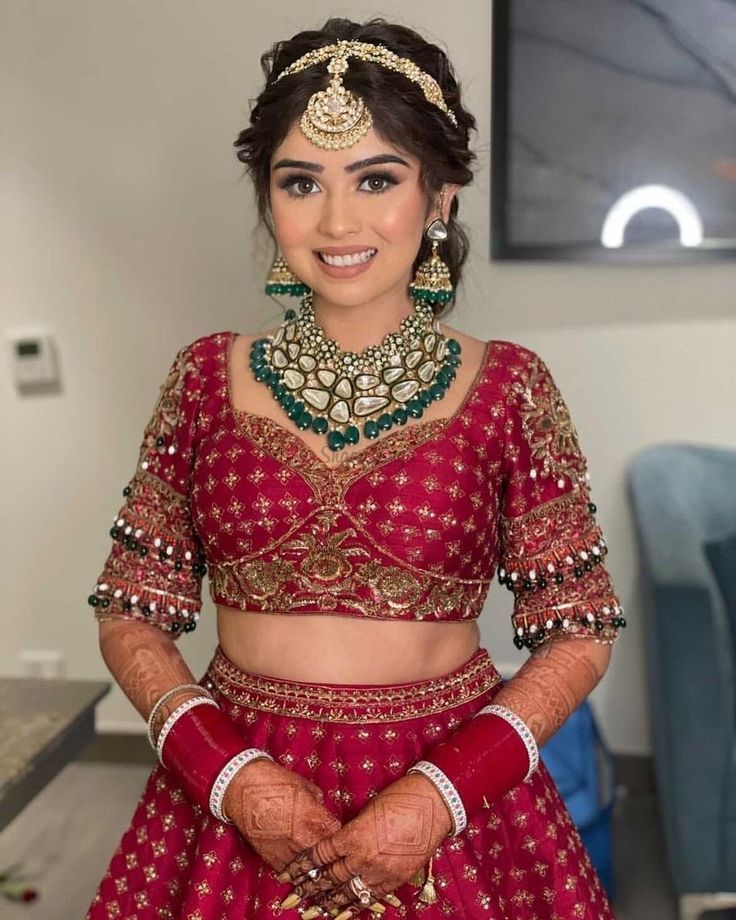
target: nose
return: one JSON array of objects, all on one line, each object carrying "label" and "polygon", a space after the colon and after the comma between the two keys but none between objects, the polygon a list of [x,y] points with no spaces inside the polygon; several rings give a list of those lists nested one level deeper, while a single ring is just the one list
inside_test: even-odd
[{"label": "nose", "polygon": [[333,192],[325,195],[323,208],[318,227],[319,232],[325,236],[338,239],[352,233],[356,233],[360,228],[360,218],[354,201],[351,201],[347,195]]}]

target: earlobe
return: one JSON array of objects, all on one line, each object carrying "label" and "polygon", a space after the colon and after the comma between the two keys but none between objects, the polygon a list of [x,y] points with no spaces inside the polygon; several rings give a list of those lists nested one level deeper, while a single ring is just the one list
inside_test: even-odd
[{"label": "earlobe", "polygon": [[446,225],[448,224],[452,200],[461,187],[456,184],[444,184],[439,190],[433,200],[429,200],[424,220],[429,222],[439,216]]},{"label": "earlobe", "polygon": [[437,204],[437,209],[440,213],[442,220],[446,225],[449,221],[452,201],[461,187],[456,184],[446,184],[441,187]]}]

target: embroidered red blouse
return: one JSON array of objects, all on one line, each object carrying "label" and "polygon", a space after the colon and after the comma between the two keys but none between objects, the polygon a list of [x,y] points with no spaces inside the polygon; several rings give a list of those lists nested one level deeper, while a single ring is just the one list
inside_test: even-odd
[{"label": "embroidered red blouse", "polygon": [[234,407],[229,373],[233,331],[203,336],[177,353],[144,434],[136,469],[110,533],[114,542],[89,601],[97,619],[126,617],[152,623],[176,637],[195,628],[201,607],[203,574],[208,573],[212,601],[231,608],[286,615],[321,614],[395,620],[459,621],[478,618],[494,575],[514,594],[514,642],[532,648],[557,637],[587,637],[613,643],[625,621],[603,560],[607,548],[590,502],[587,465],[566,405],[546,365],[532,350],[505,340],[487,341],[483,361],[460,407],[452,416],[393,429],[337,464],[328,464],[301,440],[286,414],[283,423]]}]

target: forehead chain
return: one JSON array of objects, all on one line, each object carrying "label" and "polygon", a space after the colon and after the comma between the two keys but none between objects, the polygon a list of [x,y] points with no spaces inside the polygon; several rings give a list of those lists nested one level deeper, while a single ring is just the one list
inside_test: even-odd
[{"label": "forehead chain", "polygon": [[457,126],[457,119],[445,102],[440,86],[434,78],[422,70],[409,58],[401,57],[383,45],[354,41],[342,40],[308,52],[281,71],[273,82],[325,61],[329,61],[327,69],[332,76],[329,87],[312,95],[302,116],[300,126],[304,134],[316,145],[325,149],[336,149],[352,146],[364,136],[372,125],[372,118],[362,98],[344,87],[342,80],[348,68],[348,58],[352,57],[378,64],[389,70],[402,74],[421,88],[426,99],[438,108]]}]

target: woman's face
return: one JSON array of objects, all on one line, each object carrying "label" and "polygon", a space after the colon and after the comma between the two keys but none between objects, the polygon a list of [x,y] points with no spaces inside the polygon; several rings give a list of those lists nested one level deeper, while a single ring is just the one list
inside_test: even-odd
[{"label": "woman's face", "polygon": [[[315,298],[334,305],[352,306],[396,295],[406,302],[412,269],[430,213],[438,214],[429,206],[419,182],[419,160],[385,142],[372,128],[358,143],[347,149],[323,150],[310,143],[296,123],[272,155],[269,188],[271,210],[276,237],[285,260],[295,275],[315,292]],[[376,254],[358,265],[330,267],[321,260],[319,252],[333,255],[346,252]],[[379,156],[382,162],[364,163]],[[445,195],[447,213],[451,196]]]}]

